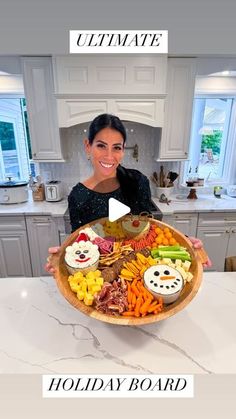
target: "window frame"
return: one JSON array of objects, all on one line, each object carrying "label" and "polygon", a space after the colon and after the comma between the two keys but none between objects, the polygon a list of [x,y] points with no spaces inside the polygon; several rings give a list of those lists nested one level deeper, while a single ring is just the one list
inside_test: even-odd
[{"label": "window frame", "polygon": [[[214,179],[209,178],[206,184],[210,187],[217,185],[224,187],[235,182],[236,173],[236,169],[234,163],[236,156],[236,95],[228,93],[229,94],[218,92],[213,92],[204,94],[204,92],[198,93],[195,94],[193,100],[198,99],[210,99],[219,98],[232,99],[232,103],[230,119],[227,140],[228,138],[225,154],[225,158],[222,178]],[[187,164],[190,160],[189,158],[181,167],[181,174],[180,176],[182,185],[187,176],[187,172],[189,163]],[[191,142],[189,148],[189,150],[191,146]],[[193,112],[192,117],[193,119]]]},{"label": "window frame", "polygon": [[[25,95],[24,92],[20,93],[16,93],[12,92],[13,93],[0,93],[0,100],[3,99],[25,99]],[[34,160],[29,158],[28,160],[29,172],[30,174],[30,166],[33,161],[35,168],[35,172],[39,173],[39,163],[35,162]],[[19,166],[21,175],[22,177],[22,164],[19,151],[18,144],[18,140],[16,140],[16,145],[17,149]],[[2,170],[0,168],[0,179],[2,175]],[[25,124],[23,124],[23,126],[24,132],[25,130]],[[26,140],[26,146],[28,150],[28,145]],[[25,138],[27,138],[26,135],[27,135],[26,132],[25,133]],[[29,156],[29,149],[28,151],[28,158]]]}]

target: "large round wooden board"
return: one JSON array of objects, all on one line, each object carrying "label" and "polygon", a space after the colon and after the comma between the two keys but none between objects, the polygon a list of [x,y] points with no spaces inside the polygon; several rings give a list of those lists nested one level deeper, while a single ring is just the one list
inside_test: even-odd
[{"label": "large round wooden board", "polygon": [[[72,244],[78,236],[79,232],[85,228],[94,225],[91,223],[86,225],[77,230],[68,237],[62,245],[58,254],[51,256],[51,261],[55,271],[54,276],[59,290],[69,303],[84,314],[98,320],[109,323],[120,325],[139,325],[153,323],[167,318],[174,315],[188,305],[197,293],[201,283],[203,268],[198,253],[192,246],[188,239],[182,234],[182,233],[170,226],[154,219],[150,219],[150,223],[154,223],[162,228],[168,227],[172,232],[179,244],[187,248],[191,256],[192,260],[190,271],[193,275],[193,278],[191,282],[186,284],[177,301],[165,307],[161,313],[157,314],[151,314],[144,317],[136,318],[135,317],[127,318],[120,316],[109,315],[98,312],[94,307],[87,306],[77,298],[76,294],[71,289],[68,282],[68,278],[69,274],[64,263],[64,256],[66,247]],[[94,221],[94,223],[104,223],[106,218],[105,218]]]}]

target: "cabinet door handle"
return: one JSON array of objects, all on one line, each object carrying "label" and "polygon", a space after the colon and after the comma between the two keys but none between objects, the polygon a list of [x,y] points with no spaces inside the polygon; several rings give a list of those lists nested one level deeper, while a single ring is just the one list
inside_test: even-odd
[{"label": "cabinet door handle", "polygon": [[226,230],[226,233],[229,234],[230,232],[230,230]]},{"label": "cabinet door handle", "polygon": [[232,233],[236,233],[236,230],[232,230]]},{"label": "cabinet door handle", "polygon": [[33,218],[33,222],[38,223],[42,223],[49,222],[53,221],[49,218]]}]

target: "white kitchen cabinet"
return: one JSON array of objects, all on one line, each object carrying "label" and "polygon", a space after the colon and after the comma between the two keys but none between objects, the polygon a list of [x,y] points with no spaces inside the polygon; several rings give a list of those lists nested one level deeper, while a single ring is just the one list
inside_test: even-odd
[{"label": "white kitchen cabinet", "polygon": [[113,54],[103,55],[95,54],[93,55],[75,55],[57,56],[53,57],[53,68],[55,91],[55,95],[89,95],[95,99],[97,95],[157,95],[162,96],[166,94],[167,55],[141,55]]},{"label": "white kitchen cabinet", "polygon": [[161,140],[157,154],[156,159],[165,161],[178,160],[185,160],[188,158],[190,137],[191,132],[192,110],[194,93],[196,70],[196,60],[193,58],[168,58],[168,65],[167,88],[167,96],[165,104],[164,123]]},{"label": "white kitchen cabinet", "polygon": [[132,99],[113,99],[109,98],[97,99],[83,99],[79,100],[74,98],[60,99],[57,100],[58,117],[60,127],[69,127],[77,124],[92,121],[98,114],[107,113],[112,113],[116,115],[121,119],[149,125],[155,127],[159,127],[163,126],[164,120],[163,121],[164,109],[164,99],[155,99],[147,98],[145,99],[136,97]]},{"label": "white kitchen cabinet", "polygon": [[32,275],[31,264],[30,260],[25,220],[23,216],[19,216],[9,217],[4,216],[0,218],[0,277],[31,277]]},{"label": "white kitchen cabinet", "polygon": [[229,233],[229,239],[227,249],[226,257],[236,256],[236,222],[234,226],[230,228]]},{"label": "white kitchen cabinet", "polygon": [[27,109],[29,120],[30,135],[32,148],[32,156],[35,161],[63,161],[63,151],[60,137],[57,112],[56,100],[54,96],[54,92],[52,68],[52,61],[50,57],[22,57],[22,61],[24,85],[25,94],[27,105]]},{"label": "white kitchen cabinet", "polygon": [[201,239],[208,254],[212,262],[212,268],[209,270],[224,271],[225,258],[229,256],[236,256],[236,213],[203,213],[199,215],[199,220],[197,233],[197,237]]},{"label": "white kitchen cabinet", "polygon": [[224,271],[224,266],[226,254],[227,244],[228,246],[229,235],[225,227],[199,227],[197,233],[197,237],[202,241],[204,245],[204,249],[205,249],[212,263],[212,267],[206,269],[211,270],[220,271]]},{"label": "white kitchen cabinet", "polygon": [[32,265],[33,276],[44,276],[48,275],[44,268],[48,254],[48,248],[54,246],[59,246],[59,234],[56,223],[54,218],[50,216],[45,216],[27,216],[26,219],[27,228],[29,245],[31,261]]},{"label": "white kitchen cabinet", "polygon": [[185,235],[192,237],[196,237],[197,232],[198,214],[196,213],[175,213],[177,214],[163,216],[163,222],[168,224],[172,226],[176,229],[178,230]]}]

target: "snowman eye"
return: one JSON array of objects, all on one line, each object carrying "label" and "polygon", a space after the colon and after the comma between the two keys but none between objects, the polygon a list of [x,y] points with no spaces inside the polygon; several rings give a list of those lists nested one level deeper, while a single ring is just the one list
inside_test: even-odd
[{"label": "snowman eye", "polygon": [[170,275],[170,272],[167,270],[165,270],[164,273],[166,275]]},{"label": "snowman eye", "polygon": [[154,274],[155,276],[159,276],[161,274],[157,271],[155,271]]}]

